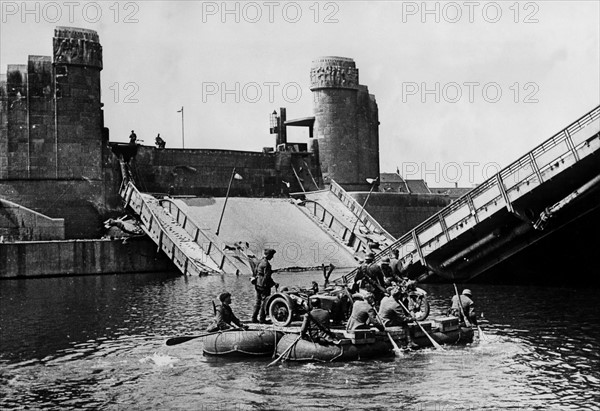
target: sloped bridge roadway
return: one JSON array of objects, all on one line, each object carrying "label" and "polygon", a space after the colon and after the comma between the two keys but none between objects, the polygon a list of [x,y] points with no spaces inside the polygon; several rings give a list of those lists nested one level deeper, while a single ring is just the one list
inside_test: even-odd
[{"label": "sloped bridge roadway", "polygon": [[125,208],[129,208],[135,212],[140,220],[142,229],[173,262],[183,275],[198,275],[223,272],[239,274],[247,274],[251,272],[250,265],[236,260],[221,250],[210,237],[192,221],[171,200],[159,200],[151,195],[139,192],[132,181],[128,180],[123,183],[120,193],[125,202]]},{"label": "sloped bridge roadway", "polygon": [[[438,275],[449,280],[469,280],[555,231],[600,208],[600,105],[518,159],[495,175],[420,224],[376,255],[376,261],[391,254],[394,249],[399,249],[401,260],[411,262],[407,270],[409,277],[422,281],[432,275]],[[352,280],[356,270],[334,281],[339,282]]]}]

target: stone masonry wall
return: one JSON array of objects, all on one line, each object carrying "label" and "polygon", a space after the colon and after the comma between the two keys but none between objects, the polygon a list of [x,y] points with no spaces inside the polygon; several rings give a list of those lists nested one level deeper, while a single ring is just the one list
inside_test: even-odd
[{"label": "stone masonry wall", "polygon": [[6,74],[0,72],[0,179],[6,179],[8,175],[8,109],[7,82]]},{"label": "stone masonry wall", "polygon": [[65,231],[63,219],[52,219],[48,217],[11,202],[0,199],[0,235],[4,241],[47,240],[63,240]]},{"label": "stone masonry wall", "polygon": [[[448,196],[440,195],[392,193],[382,193],[374,192],[370,196],[365,208],[390,234],[397,238],[401,236],[449,204],[450,200]],[[348,193],[357,200],[362,206],[368,193],[366,192]]]},{"label": "stone masonry wall", "polygon": [[100,72],[102,68],[102,50],[97,33],[86,29],[59,27],[54,31],[53,56],[29,56],[27,65],[8,64],[6,76],[0,78],[0,197],[53,218],[64,218],[66,238],[95,238],[101,233],[102,219],[119,211],[120,206],[110,159],[112,155],[107,147],[100,97]]},{"label": "stone masonry wall", "polygon": [[177,269],[169,259],[162,253],[157,253],[155,244],[147,238],[134,238],[124,242],[120,240],[82,240],[38,242],[0,243],[0,279],[71,275],[92,275],[114,273],[166,272],[176,273]]},{"label": "stone masonry wall", "polygon": [[223,150],[159,149],[139,145],[137,155],[129,162],[137,184],[142,191],[166,193],[172,185],[176,195],[225,196],[234,166],[237,173],[242,176],[242,180],[234,180],[231,187],[230,196],[267,196],[279,194],[281,183],[277,178],[275,163],[276,157],[275,153],[265,153]]}]

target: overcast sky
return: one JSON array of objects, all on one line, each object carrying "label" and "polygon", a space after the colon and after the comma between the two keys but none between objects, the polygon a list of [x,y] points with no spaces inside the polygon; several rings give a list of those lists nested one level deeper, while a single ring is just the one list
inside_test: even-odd
[{"label": "overcast sky", "polygon": [[[314,115],[308,79],[312,60],[320,56],[353,57],[359,70],[359,80],[376,98],[379,107],[381,171],[399,171],[407,178],[425,178],[431,187],[452,185],[471,186],[505,166],[600,103],[600,10],[598,1],[474,2],[345,1],[329,2],[203,2],[197,1],[79,2],[27,2],[3,1],[0,31],[0,65],[4,74],[7,64],[25,64],[29,55],[52,55],[53,28],[57,26],[82,27],[98,31],[103,48],[104,64],[102,83],[105,119],[112,141],[126,141],[131,129],[149,145],[159,132],[169,147],[182,147],[180,107],[185,106],[185,148],[212,148],[261,151],[262,147],[274,145],[274,136],[269,135],[269,113],[286,106],[288,119]],[[289,141],[308,142],[307,129],[290,129]]]}]

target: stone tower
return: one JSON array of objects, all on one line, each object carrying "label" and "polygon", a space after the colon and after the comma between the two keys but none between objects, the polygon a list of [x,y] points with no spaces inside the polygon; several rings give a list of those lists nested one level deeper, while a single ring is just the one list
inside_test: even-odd
[{"label": "stone tower", "polygon": [[315,118],[313,150],[318,155],[324,183],[329,184],[332,179],[349,191],[369,190],[370,185],[365,179],[379,177],[378,109],[374,96],[369,94],[367,86],[359,85],[358,70],[353,59],[340,57],[322,57],[312,61],[311,76],[311,88],[313,96]]},{"label": "stone tower", "polygon": [[56,95],[57,151],[57,178],[85,177],[94,180],[102,178],[102,139],[103,117],[102,106],[100,98],[101,92],[100,72],[102,68],[102,48],[99,42],[99,37],[95,31],[80,28],[56,27],[53,42],[53,58],[56,80]]},{"label": "stone tower", "polygon": [[70,238],[88,238],[98,234],[103,215],[116,203],[113,187],[106,184],[110,179],[110,170],[106,165],[110,150],[105,147],[107,138],[103,129],[100,74],[102,67],[102,49],[96,31],[77,28],[57,27],[54,32],[53,45],[53,56],[29,56],[26,64],[8,64],[6,76],[0,76],[0,192],[3,198],[53,218],[63,218],[65,222],[65,237]]},{"label": "stone tower", "polygon": [[97,180],[101,179],[103,117],[100,99],[100,72],[102,68],[102,49],[96,32],[84,29],[57,27],[53,41],[54,56],[29,56],[27,64],[9,64],[6,77],[0,80],[0,179],[80,179]]}]

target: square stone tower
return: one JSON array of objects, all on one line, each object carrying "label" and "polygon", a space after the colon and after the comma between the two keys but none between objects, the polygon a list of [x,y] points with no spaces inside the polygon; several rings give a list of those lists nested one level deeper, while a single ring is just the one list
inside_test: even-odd
[{"label": "square stone tower", "polygon": [[6,76],[0,77],[0,192],[3,198],[39,212],[50,217],[65,219],[65,233],[68,238],[80,238],[93,237],[98,233],[102,217],[113,197],[106,185],[107,175],[105,160],[107,149],[104,144],[100,73],[102,69],[102,51],[97,32],[87,29],[64,27],[57,27],[54,32],[53,45],[53,56],[29,56],[27,64],[8,64]]}]

